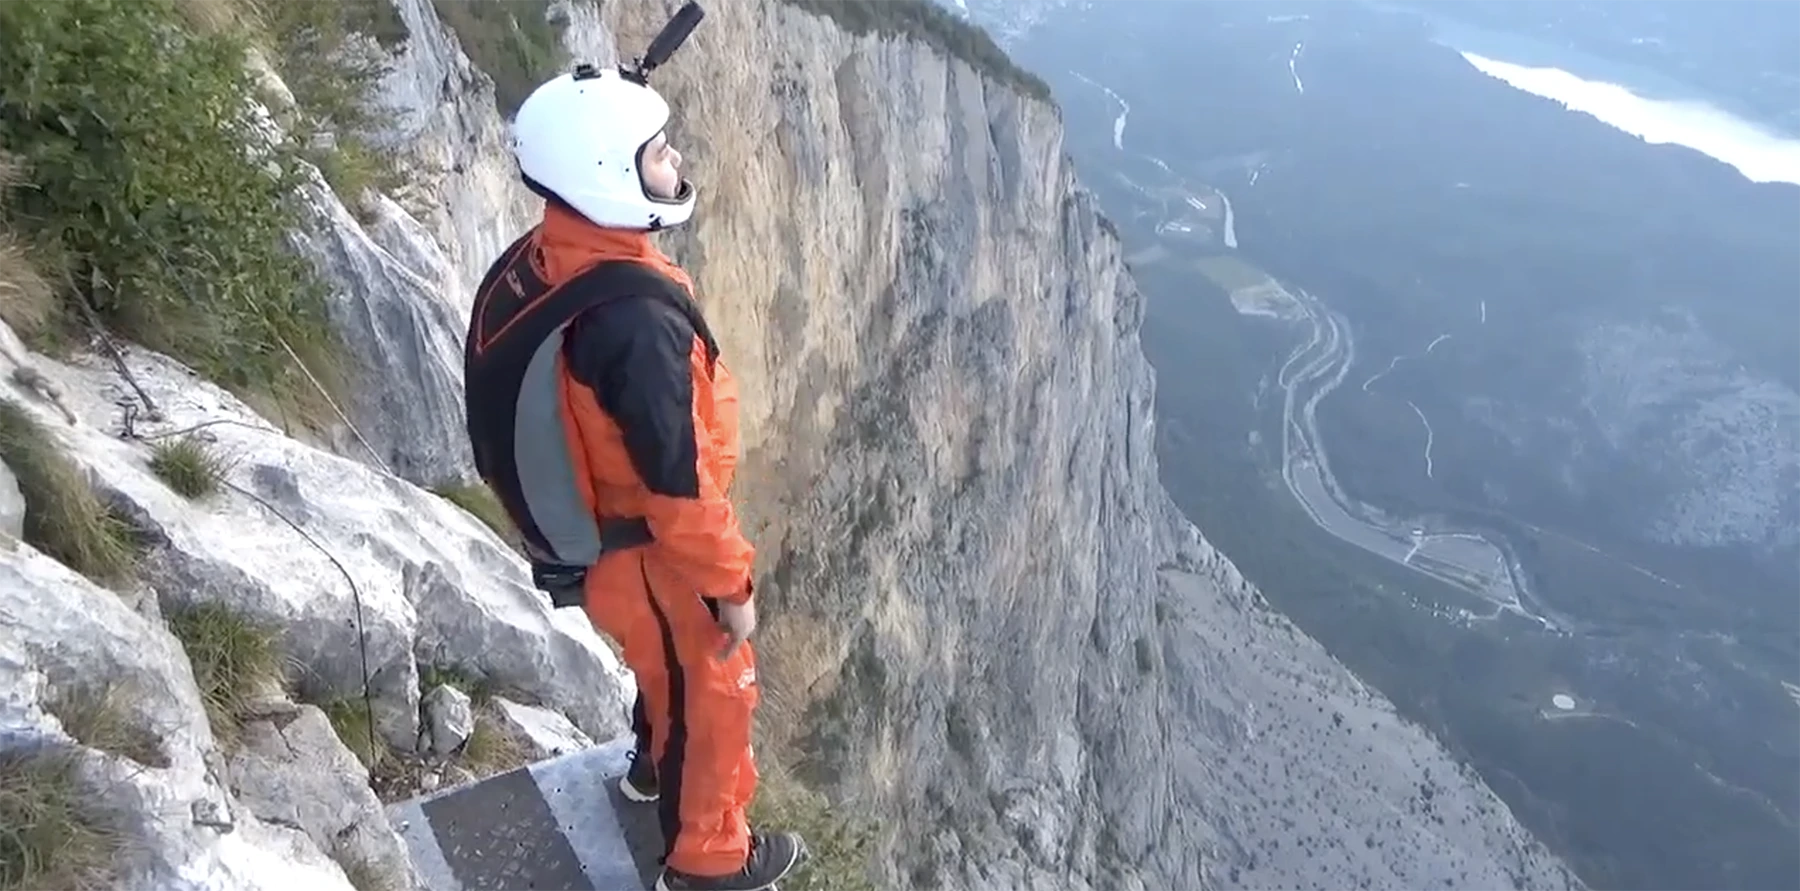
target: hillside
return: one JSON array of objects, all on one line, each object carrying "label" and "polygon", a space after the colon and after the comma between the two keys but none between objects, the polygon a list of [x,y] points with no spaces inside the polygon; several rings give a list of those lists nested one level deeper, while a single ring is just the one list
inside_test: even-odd
[{"label": "hillside", "polygon": [[[1158,369],[1159,454],[1172,497],[1280,610],[1479,769],[1525,823],[1596,887],[1784,888],[1799,869],[1800,755],[1795,749],[1793,593],[1800,584],[1800,397],[1797,385],[1800,194],[1791,183],[1760,183],[1696,149],[1648,142],[1487,75],[1460,55],[1453,33],[1370,3],[1042,5],[1019,0],[988,9],[1038,20],[1007,48],[1047,77],[1066,112],[1070,150],[1121,230],[1135,277],[1149,297],[1144,348]],[[1573,11],[1656,11],[1660,4],[1571,4],[1554,27],[1582,21]],[[1690,57],[1734,20],[1722,15],[1680,43]],[[1559,65],[1550,39],[1522,58],[1495,55],[1524,65]],[[1456,15],[1503,7],[1523,25],[1531,4],[1467,4]]]}]

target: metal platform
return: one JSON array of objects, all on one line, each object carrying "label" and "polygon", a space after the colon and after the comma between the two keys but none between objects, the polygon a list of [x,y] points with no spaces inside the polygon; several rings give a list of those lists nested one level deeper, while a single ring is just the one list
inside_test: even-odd
[{"label": "metal platform", "polygon": [[653,888],[663,843],[655,803],[630,802],[619,790],[617,780],[627,771],[630,736],[594,748],[544,761],[477,782],[388,806],[389,818],[401,834],[426,885],[436,891],[645,891]]}]

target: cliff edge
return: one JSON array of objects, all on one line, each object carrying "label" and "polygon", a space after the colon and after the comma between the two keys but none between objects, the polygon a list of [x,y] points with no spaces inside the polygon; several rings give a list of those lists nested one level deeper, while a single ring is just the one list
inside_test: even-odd
[{"label": "cliff edge", "polygon": [[[1010,65],[985,37],[921,3],[721,1],[656,82],[677,111],[670,132],[701,192],[694,223],[663,238],[693,272],[708,315],[742,385],[745,450],[735,496],[758,552],[764,708],[760,757],[876,826],[868,877],[879,887],[1571,886],[1575,880],[1473,775],[1269,607],[1163,494],[1153,444],[1155,375],[1137,343],[1144,307],[1113,233],[1062,151],[1062,120],[1038,80]],[[299,187],[310,211],[292,239],[328,283],[328,314],[347,345],[345,416],[228,473],[365,558],[348,573],[380,580],[377,658],[391,673],[371,715],[386,744],[423,751],[448,720],[428,713],[441,677],[426,657],[449,646],[598,738],[619,728],[609,711],[629,689],[606,650],[522,589],[521,563],[484,529],[435,512],[430,534],[396,535],[390,529],[426,485],[470,476],[460,430],[460,339],[474,284],[494,252],[532,222],[536,203],[511,176],[502,111],[524,75],[502,71],[485,26],[563,60],[617,61],[660,29],[673,3],[396,3],[381,17],[386,68],[372,89],[381,112],[366,137],[402,176],[351,190],[315,176]],[[107,475],[109,466],[149,461],[150,447],[83,433],[60,439],[109,490],[169,528],[188,529],[190,511],[157,494],[144,473]],[[219,523],[152,543],[153,566],[252,567]],[[319,569],[317,600],[290,574],[265,579],[264,617],[349,615],[350,593]],[[163,371],[165,403],[182,406],[190,425],[222,412],[251,425],[262,419],[225,395],[183,400],[175,371]],[[31,579],[27,602],[74,582],[47,568],[29,534],[0,563]],[[29,358],[72,387],[105,388],[106,360]],[[198,796],[203,754],[229,744],[193,730],[171,796]],[[356,686],[341,645],[305,651],[341,697]],[[168,570],[144,582],[166,607],[187,607],[193,576]],[[154,609],[104,619],[125,636],[158,634]],[[193,724],[192,677],[165,666],[166,681]],[[281,843],[302,848],[330,835],[302,818]],[[105,429],[114,391],[82,408],[85,424]],[[55,429],[53,408],[9,382],[13,396]],[[3,619],[44,641],[28,610]],[[552,655],[504,657],[503,649],[543,645]],[[39,709],[19,723],[55,737]],[[300,468],[299,488],[267,467]],[[386,508],[358,512],[368,491]]]}]

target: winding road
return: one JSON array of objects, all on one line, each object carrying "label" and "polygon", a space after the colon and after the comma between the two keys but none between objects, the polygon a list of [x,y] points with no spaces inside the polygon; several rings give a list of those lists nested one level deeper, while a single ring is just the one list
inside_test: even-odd
[{"label": "winding road", "polygon": [[[1268,283],[1292,299],[1309,327],[1307,339],[1288,356],[1276,378],[1284,399],[1282,434],[1282,475],[1285,485],[1314,522],[1335,537],[1472,594],[1474,607],[1425,606],[1451,620],[1488,621],[1510,612],[1555,631],[1567,630],[1566,623],[1526,605],[1534,602],[1525,583],[1526,574],[1504,547],[1469,529],[1431,528],[1430,522],[1390,518],[1374,507],[1351,499],[1336,482],[1315,419],[1316,406],[1344,382],[1356,358],[1354,338],[1346,320],[1304,289],[1293,295],[1270,276]],[[1176,181],[1192,206],[1204,207],[1194,195],[1195,190],[1217,195],[1223,205],[1224,221],[1218,236],[1226,250],[1239,247],[1230,199],[1218,189],[1193,190],[1160,159],[1128,150],[1123,142],[1131,104],[1110,88],[1074,70],[1069,74],[1105,93],[1117,109],[1112,124],[1114,150],[1143,157]],[[1423,473],[1436,475],[1431,448],[1435,436],[1422,410],[1413,406],[1425,429]],[[1297,91],[1305,90],[1294,67],[1304,48],[1297,44],[1288,61]],[[1133,182],[1132,187],[1168,212],[1166,199]],[[1361,384],[1365,390],[1407,356],[1393,358],[1384,369]],[[1451,335],[1435,338],[1418,358],[1428,355]],[[1250,175],[1253,186],[1260,167]]]},{"label": "winding road", "polygon": [[[1423,521],[1402,521],[1386,517],[1380,510],[1350,498],[1335,481],[1316,421],[1316,406],[1342,384],[1356,358],[1355,340],[1345,319],[1308,292],[1301,290],[1292,295],[1305,316],[1310,329],[1306,340],[1290,354],[1277,375],[1276,384],[1283,390],[1282,475],[1286,487],[1315,523],[1334,536],[1380,556],[1475,595],[1491,607],[1487,612],[1459,608],[1460,617],[1468,621],[1490,620],[1509,612],[1556,631],[1561,623],[1527,606],[1532,600],[1523,580],[1526,575],[1504,549],[1478,533],[1455,529],[1432,529]],[[1427,432],[1424,472],[1431,476],[1430,425],[1414,405]]]}]

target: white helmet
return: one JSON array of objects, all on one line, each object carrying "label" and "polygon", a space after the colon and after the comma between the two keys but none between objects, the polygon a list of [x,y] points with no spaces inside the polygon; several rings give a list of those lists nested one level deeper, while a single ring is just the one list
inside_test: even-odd
[{"label": "white helmet", "polygon": [[584,64],[541,85],[520,106],[513,125],[513,152],[523,175],[559,198],[596,225],[652,231],[686,222],[693,212],[695,188],[683,177],[674,198],[660,198],[647,191],[638,165],[643,148],[663,130],[669,117],[669,105],[655,90],[613,68]]}]

